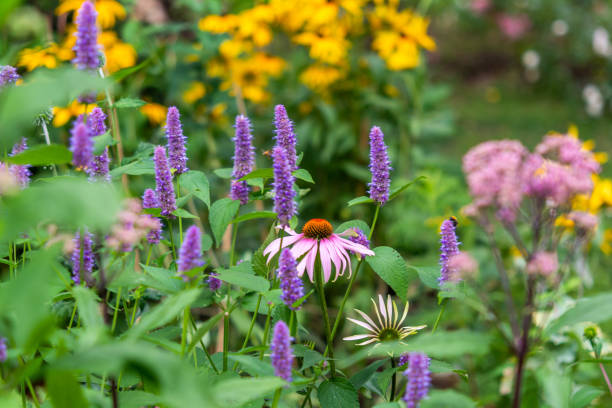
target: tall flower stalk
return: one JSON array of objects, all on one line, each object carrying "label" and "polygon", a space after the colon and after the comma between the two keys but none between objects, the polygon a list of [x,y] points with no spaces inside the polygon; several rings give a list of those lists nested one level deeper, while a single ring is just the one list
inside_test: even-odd
[{"label": "tall flower stalk", "polygon": [[288,157],[287,151],[282,147],[278,145],[274,147],[272,154],[273,155],[274,179],[274,211],[276,212],[280,225],[284,226],[288,226],[290,220],[297,212],[294,198],[296,194],[293,189],[294,177],[291,172],[291,166]]},{"label": "tall flower stalk", "polygon": [[286,152],[288,164],[292,172],[293,171],[297,170],[297,160],[296,147],[297,139],[294,130],[293,122],[288,117],[285,107],[279,104],[274,108],[274,116],[276,145],[282,147]]},{"label": "tall flower stalk", "polygon": [[249,188],[246,181],[238,180],[253,171],[255,160],[254,154],[255,150],[252,144],[251,126],[249,120],[246,116],[238,115],[235,121],[235,136],[233,139],[235,145],[234,162],[232,177],[232,181],[230,193],[230,198],[240,201],[241,205],[248,204],[248,199]]},{"label": "tall flower stalk", "polygon": [[161,146],[157,146],[154,151],[155,174],[156,182],[156,194],[161,210],[161,215],[168,217],[173,217],[172,213],[177,209],[174,188],[172,181],[172,175],[166,155],[165,148]]},{"label": "tall flower stalk", "polygon": [[390,178],[390,171],[391,169],[386,146],[384,142],[384,135],[379,127],[375,126],[371,129],[369,137],[370,149],[370,163],[369,168],[371,172],[371,181],[369,184],[369,192],[370,198],[381,205],[383,205],[389,200]]},{"label": "tall flower stalk", "polygon": [[182,125],[180,119],[180,114],[177,108],[173,106],[168,108],[166,124],[166,135],[168,142],[168,159],[170,167],[175,170],[176,175],[188,172],[187,164],[187,160],[185,144],[185,137],[183,134]]}]

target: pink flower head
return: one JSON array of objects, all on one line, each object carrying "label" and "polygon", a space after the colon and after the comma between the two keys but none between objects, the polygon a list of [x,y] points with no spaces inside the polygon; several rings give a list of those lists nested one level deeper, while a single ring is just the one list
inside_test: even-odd
[{"label": "pink flower head", "polygon": [[528,273],[532,274],[536,274],[544,276],[550,276],[557,272],[558,266],[558,261],[556,252],[546,252],[542,251],[540,252],[536,252],[528,263],[526,269]]},{"label": "pink flower head", "polygon": [[336,271],[334,281],[348,269],[350,277],[351,271],[350,251],[369,256],[375,255],[373,251],[362,245],[341,237],[353,232],[349,230],[339,234],[334,234],[332,225],[325,219],[310,219],[299,234],[288,227],[281,227],[290,235],[273,240],[264,250],[264,255],[268,257],[268,264],[280,250],[281,240],[283,248],[291,246],[291,253],[298,262],[298,273],[300,277],[307,271],[310,280],[314,282],[314,272],[317,253],[319,253],[325,282],[329,281],[332,275],[332,263]]},{"label": "pink flower head", "polygon": [[449,258],[448,262],[449,276],[449,280],[453,282],[457,282],[463,279],[470,278],[474,277],[478,269],[478,263],[470,254],[466,252],[460,251]]},{"label": "pink flower head", "polygon": [[505,14],[500,14],[497,19],[497,23],[500,29],[505,36],[512,40],[517,40],[524,36],[531,26],[531,22],[528,16],[524,14],[515,15]]},{"label": "pink flower head", "polygon": [[597,216],[587,212],[581,211],[573,211],[568,214],[567,218],[573,221],[577,229],[583,232],[591,232],[595,230],[597,226],[598,222]]}]

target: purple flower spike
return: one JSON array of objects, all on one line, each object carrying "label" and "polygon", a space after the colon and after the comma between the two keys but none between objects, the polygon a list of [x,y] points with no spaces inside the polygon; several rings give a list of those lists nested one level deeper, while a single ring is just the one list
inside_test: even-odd
[{"label": "purple flower spike", "polygon": [[176,174],[181,174],[186,172],[189,170],[186,165],[187,161],[185,143],[186,138],[183,134],[182,127],[180,120],[180,114],[177,108],[173,106],[168,108],[166,126],[166,136],[168,140],[168,158],[170,167],[176,170]]},{"label": "purple flower spike", "polygon": [[204,265],[204,263],[201,259],[202,252],[201,245],[201,231],[197,226],[193,225],[187,229],[182,245],[180,249],[178,264],[178,271],[181,273],[188,271],[196,267]]},{"label": "purple flower spike", "polygon": [[296,136],[294,130],[292,121],[288,117],[285,107],[279,104],[275,106],[274,114],[274,118],[276,130],[276,141],[277,145],[283,147],[287,153],[287,159],[292,172],[298,169],[296,162],[297,161],[296,148]]},{"label": "purple flower spike", "polygon": [[[361,229],[354,227],[356,228],[351,228],[355,233],[357,235],[349,236],[348,239],[350,241],[361,245],[369,249],[370,247],[370,241]],[[350,251],[354,254],[359,255],[356,251]]]},{"label": "purple flower spike", "polygon": [[382,205],[388,201],[390,184],[390,176],[389,174],[391,169],[386,146],[384,142],[384,135],[379,127],[375,126],[371,129],[369,137],[370,139],[370,161],[369,168],[372,175],[369,192],[371,199]]},{"label": "purple flower spike", "polygon": [[105,124],[106,116],[102,109],[96,106],[87,117],[87,125],[89,129],[91,136],[94,137],[99,136],[105,133],[107,129]]},{"label": "purple flower spike", "polygon": [[[29,185],[31,173],[30,170],[31,165],[13,165],[9,167],[10,172],[16,179],[21,188],[25,188]],[[22,138],[19,142],[14,145],[11,152],[9,156],[13,157],[27,150],[27,142],[25,138]]]},{"label": "purple flower spike", "polygon": [[217,278],[218,274],[211,272],[207,281],[210,290],[212,291],[216,291],[221,287],[222,283],[222,281]]},{"label": "purple flower spike", "polygon": [[177,209],[174,188],[172,181],[172,177],[166,156],[165,149],[161,146],[156,146],[154,153],[155,170],[156,180],[156,194],[161,210],[161,214],[165,216],[172,216],[172,212]]},{"label": "purple flower spike", "polygon": [[72,129],[71,146],[71,150],[73,154],[73,164],[76,169],[84,169],[88,167],[93,159],[93,152],[94,142],[90,135],[88,128],[83,122],[77,119]]},{"label": "purple flower spike", "polygon": [[429,368],[430,360],[424,353],[412,352],[408,354],[408,367],[403,374],[407,380],[406,390],[403,399],[406,404],[406,408],[417,408],[421,400],[427,396],[431,382],[431,376]]},{"label": "purple flower spike", "polygon": [[108,152],[108,147],[106,147],[104,152],[100,155],[94,156],[90,166],[88,170],[90,181],[96,181],[100,180],[108,182],[112,181],[111,180],[111,176],[109,170],[109,164],[110,162]]},{"label": "purple flower spike", "polygon": [[233,140],[235,144],[234,163],[233,171],[232,175],[233,179],[231,184],[230,197],[234,200],[239,200],[242,205],[247,204],[249,188],[246,181],[237,181],[241,178],[253,171],[255,159],[254,154],[255,150],[252,144],[251,126],[248,118],[242,115],[236,116],[235,127],[235,136]]},{"label": "purple flower spike", "polygon": [[449,267],[449,260],[455,255],[459,254],[459,243],[456,234],[456,219],[453,217],[442,222],[440,233],[440,241],[441,245],[440,250],[440,258],[439,263],[441,268],[440,272],[439,283],[441,285],[448,281],[452,276],[452,272]]},{"label": "purple flower spike", "polygon": [[279,146],[275,146],[272,154],[273,158],[274,180],[273,184],[275,193],[274,202],[274,209],[281,225],[285,226],[289,225],[289,221],[297,212],[294,200],[296,193],[293,189],[294,180],[289,163],[287,159],[287,153],[285,149]]},{"label": "purple flower spike", "polygon": [[[144,209],[151,208],[159,208],[159,203],[156,196],[154,191],[151,189],[146,189],[143,195],[142,200],[142,206]],[[150,218],[156,220],[159,224],[159,228],[155,228],[150,231],[147,235],[147,241],[151,244],[156,244],[160,242],[162,230],[161,225],[161,221],[156,217],[149,215]]]},{"label": "purple flower spike", "polygon": [[405,365],[409,362],[409,353],[402,353],[398,359],[398,367],[401,367]]},{"label": "purple flower spike", "polygon": [[85,229],[82,238],[79,231],[76,233],[73,241],[75,245],[71,259],[72,263],[72,279],[75,284],[80,284],[82,276],[89,277],[92,273],[94,264],[93,245],[93,235]]},{"label": "purple flower spike", "polygon": [[2,337],[0,337],[0,363],[6,361],[7,357],[7,343],[6,338]]},{"label": "purple flower spike", "polygon": [[304,296],[303,289],[303,281],[298,277],[297,263],[289,248],[285,248],[281,253],[279,260],[279,266],[277,274],[280,280],[280,289],[282,290],[281,299],[285,304],[288,307],[293,310],[299,310],[300,306],[294,308],[293,304]]},{"label": "purple flower spike", "polygon": [[275,375],[289,382],[292,381],[291,371],[294,358],[291,348],[291,343],[293,339],[290,335],[289,329],[285,322],[280,320],[274,325],[274,332],[272,341],[270,345],[271,353],[270,359],[275,371]]},{"label": "purple flower spike", "polygon": [[5,66],[0,66],[0,89],[4,87],[15,83],[20,77],[15,67],[7,65]]},{"label": "purple flower spike", "polygon": [[84,70],[87,69],[94,70],[98,68],[99,64],[99,46],[97,42],[98,32],[96,25],[96,19],[98,14],[95,9],[94,5],[88,0],[81,5],[76,19],[77,29],[75,33],[76,39],[76,44],[73,48],[76,55],[72,62],[76,65],[78,69]]}]

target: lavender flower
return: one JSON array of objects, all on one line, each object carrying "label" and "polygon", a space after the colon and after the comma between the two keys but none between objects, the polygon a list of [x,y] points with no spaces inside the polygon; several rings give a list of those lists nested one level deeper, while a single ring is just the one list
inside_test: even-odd
[{"label": "lavender flower", "polygon": [[431,375],[429,370],[430,358],[423,354],[424,353],[412,352],[408,354],[408,361],[409,365],[403,374],[407,380],[406,390],[403,399],[406,404],[406,408],[418,408],[420,400],[421,400],[427,396],[431,382]]},{"label": "lavender flower", "polygon": [[299,278],[297,268],[297,263],[289,248],[285,248],[281,253],[279,260],[279,267],[277,271],[277,275],[280,280],[280,289],[282,290],[281,299],[285,304],[288,307],[293,310],[299,310],[300,306],[294,308],[293,304],[297,301],[304,295],[303,290],[303,284],[301,279]]},{"label": "lavender flower", "polygon": [[458,250],[459,243],[455,232],[456,228],[456,221],[453,217],[443,221],[440,230],[440,241],[441,245],[440,250],[440,258],[439,263],[441,268],[439,280],[440,286],[451,279],[452,272],[449,267],[449,261],[451,257],[459,253],[459,248]]},{"label": "lavender flower", "polygon": [[222,283],[216,276],[218,276],[218,274],[211,272],[209,275],[207,282],[211,291],[216,291],[221,287]]},{"label": "lavender flower", "polygon": [[15,83],[20,77],[15,67],[7,65],[5,66],[0,66],[0,89],[4,87]]},{"label": "lavender flower", "polygon": [[175,169],[177,174],[182,174],[189,170],[186,165],[187,161],[185,143],[185,136],[183,135],[182,126],[180,120],[180,114],[177,108],[173,106],[168,108],[166,124],[166,136],[168,140],[168,158],[170,167]]},{"label": "lavender flower", "polygon": [[156,194],[161,210],[162,215],[170,217],[173,211],[177,210],[174,189],[172,182],[172,175],[168,166],[168,161],[166,157],[165,149],[161,146],[156,146],[154,153],[155,170],[156,180]]},{"label": "lavender flower", "polygon": [[105,123],[106,117],[105,113],[99,107],[95,107],[87,117],[87,125],[89,129],[91,136],[94,137],[104,134],[107,130]]},{"label": "lavender flower", "polygon": [[293,171],[297,170],[297,166],[296,161],[297,161],[296,148],[296,135],[295,135],[292,121],[288,117],[285,107],[279,104],[275,108],[274,113],[276,140],[276,144],[284,148],[287,153],[287,159],[292,172]]},{"label": "lavender flower", "polygon": [[[370,247],[370,240],[369,240],[361,229],[355,227],[350,229],[354,232],[354,235],[349,236],[348,239],[352,242],[359,244],[369,249]],[[354,251],[350,251],[354,254],[359,258],[361,255]]]},{"label": "lavender flower", "polygon": [[[30,181],[31,172],[30,171],[30,165],[13,165],[8,169],[13,175],[21,188],[27,187]],[[19,142],[14,145],[11,152],[9,156],[13,157],[27,150],[27,142],[25,138],[22,138]]]},{"label": "lavender flower", "polygon": [[111,176],[109,170],[109,164],[110,162],[108,152],[108,147],[106,147],[104,151],[101,155],[97,155],[93,157],[91,164],[87,171],[90,177],[89,176],[90,181],[102,180],[107,182],[111,182]]},{"label": "lavender flower", "polygon": [[288,160],[286,150],[280,146],[275,146],[272,153],[273,158],[274,178],[274,210],[278,217],[280,224],[284,226],[288,225],[290,219],[297,213],[294,198],[296,193],[293,189],[294,180]]},{"label": "lavender flower", "polygon": [[402,353],[398,359],[398,367],[401,367],[405,365],[409,362],[409,353]]},{"label": "lavender flower", "polygon": [[240,200],[241,205],[245,205],[248,201],[248,196],[249,188],[246,181],[237,181],[241,178],[248,174],[253,170],[255,157],[254,156],[254,148],[252,145],[252,136],[250,132],[250,123],[248,118],[242,115],[236,116],[235,125],[236,132],[233,140],[235,144],[234,162],[234,166],[232,175],[233,179],[230,192],[230,197],[234,200]]},{"label": "lavender flower", "polygon": [[71,131],[72,136],[71,139],[71,147],[70,149],[73,153],[73,165],[78,169],[84,169],[88,167],[93,159],[93,152],[94,142],[90,135],[88,128],[81,120],[77,119]]},{"label": "lavender flower", "polygon": [[[151,189],[146,189],[143,195],[142,200],[142,206],[144,209],[151,208],[155,208],[160,207],[154,191]],[[162,229],[161,230],[161,221],[156,217],[149,215],[150,218],[159,221],[160,228],[152,229],[147,235],[147,241],[151,244],[156,244],[160,242]]]},{"label": "lavender flower", "polygon": [[99,46],[97,42],[98,31],[96,25],[96,19],[98,14],[95,9],[94,5],[88,0],[81,5],[76,19],[77,29],[75,33],[76,39],[76,43],[73,49],[76,55],[72,62],[76,65],[78,69],[84,70],[87,69],[94,70],[98,68],[99,64]]},{"label": "lavender flower", "polygon": [[370,163],[369,168],[372,175],[369,192],[371,199],[382,205],[386,203],[389,198],[390,178],[389,174],[391,169],[386,146],[384,142],[384,135],[379,127],[373,126],[370,132]]},{"label": "lavender flower", "polygon": [[271,354],[270,358],[275,371],[275,375],[289,382],[292,381],[291,370],[294,358],[291,348],[291,343],[293,339],[290,335],[289,329],[285,322],[280,320],[274,325],[274,332],[272,341],[270,345]]},{"label": "lavender flower", "polygon": [[193,225],[187,229],[182,245],[180,249],[178,264],[178,271],[181,273],[188,271],[196,267],[204,265],[204,263],[200,258],[202,253],[201,244],[201,231],[197,226]]},{"label": "lavender flower", "polygon": [[74,248],[71,259],[72,263],[72,279],[75,284],[80,284],[82,275],[88,277],[92,274],[94,264],[93,245],[93,235],[85,229],[82,238],[79,231],[77,231],[73,240],[74,244]]},{"label": "lavender flower", "polygon": [[6,338],[2,337],[0,337],[0,363],[6,361],[7,357],[7,342]]}]

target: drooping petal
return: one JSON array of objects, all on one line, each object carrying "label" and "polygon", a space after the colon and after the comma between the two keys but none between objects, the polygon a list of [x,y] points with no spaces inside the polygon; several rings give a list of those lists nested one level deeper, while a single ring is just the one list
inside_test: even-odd
[{"label": "drooping petal", "polygon": [[405,305],[404,311],[398,323],[400,326],[405,319],[407,315],[409,308],[409,304],[407,301]]},{"label": "drooping petal", "polygon": [[304,238],[295,243],[291,249],[292,254],[295,259],[299,259],[302,255],[309,251],[316,244],[316,240],[314,239],[304,237]]},{"label": "drooping petal", "polygon": [[368,324],[364,322],[354,319],[347,317],[347,321],[348,320],[362,327],[371,332],[375,333],[378,331],[373,327],[372,327]]},{"label": "drooping petal", "polygon": [[360,335],[356,335],[345,337],[342,339],[346,341],[350,341],[361,340],[367,338],[371,338],[375,335],[362,334]]},{"label": "drooping petal", "polygon": [[379,309],[381,314],[382,314],[384,321],[384,326],[386,327],[388,324],[387,316],[386,307],[383,297],[379,294],[378,296],[379,300]]},{"label": "drooping petal", "polygon": [[335,233],[335,237],[340,245],[345,248],[361,254],[364,255],[370,256],[374,256],[375,254],[373,251],[364,246],[350,241],[346,239],[340,237],[336,234]]},{"label": "drooping petal", "polygon": [[280,251],[281,240],[282,238],[282,247],[284,248],[288,246],[293,244],[301,239],[303,235],[301,234],[291,236],[287,236],[273,240],[263,251],[264,256],[269,255],[267,263],[269,263],[274,256]]},{"label": "drooping petal", "polygon": [[353,309],[357,312],[363,317],[365,321],[378,330],[380,330],[380,329],[370,317],[359,309]]},{"label": "drooping petal", "polygon": [[393,307],[393,314],[394,318],[393,323],[393,327],[397,327],[398,325],[398,320],[399,314],[396,302],[394,302],[392,303]]},{"label": "drooping petal", "polygon": [[321,240],[319,244],[319,248],[321,265],[323,270],[324,278],[324,282],[329,282],[331,275],[331,259],[330,254],[328,250],[327,245],[324,244],[324,240]]},{"label": "drooping petal", "polygon": [[346,261],[342,253],[343,251],[336,245],[334,240],[330,238],[329,240],[328,248],[332,257],[332,261],[333,261],[337,271],[336,278],[343,275],[345,271],[346,267]]},{"label": "drooping petal", "polygon": [[377,316],[381,328],[386,326],[382,319],[378,309],[378,306],[373,298],[371,300],[374,306],[374,310]]},{"label": "drooping petal", "polygon": [[317,253],[317,245],[315,245],[309,252],[307,258],[308,258],[307,263],[307,271],[310,278],[311,282],[314,282],[314,274],[315,264]]}]

